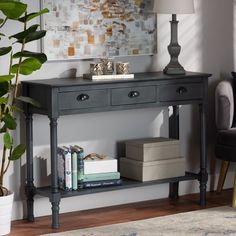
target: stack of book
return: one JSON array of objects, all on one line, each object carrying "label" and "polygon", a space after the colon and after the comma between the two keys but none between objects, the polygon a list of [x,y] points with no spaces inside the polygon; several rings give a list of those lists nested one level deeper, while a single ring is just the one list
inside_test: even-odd
[{"label": "stack of book", "polygon": [[64,190],[67,191],[77,190],[83,188],[83,178],[84,170],[83,164],[84,152],[83,148],[80,147],[75,145],[76,146],[65,147],[67,146],[59,147],[58,148],[58,176],[59,188]]},{"label": "stack of book", "polygon": [[105,157],[95,157],[97,156],[90,158],[84,160],[84,178],[83,180],[84,184],[84,188],[100,187],[111,186],[121,185],[122,184],[122,180],[120,178],[120,174],[117,170],[117,159],[112,158],[104,156]]},{"label": "stack of book", "polygon": [[117,159],[112,158],[104,156],[100,156],[88,155],[88,157],[84,157],[84,149],[76,145],[75,146],[65,147],[67,146],[58,147],[58,176],[59,188],[68,191],[77,190],[85,188],[112,186],[121,185],[122,181],[120,178],[120,174],[117,170]]}]

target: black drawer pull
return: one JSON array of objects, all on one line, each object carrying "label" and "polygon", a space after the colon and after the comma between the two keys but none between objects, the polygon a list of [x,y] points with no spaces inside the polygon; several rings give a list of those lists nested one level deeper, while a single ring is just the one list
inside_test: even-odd
[{"label": "black drawer pull", "polygon": [[85,101],[89,99],[89,95],[87,94],[80,94],[77,98],[78,101]]},{"label": "black drawer pull", "polygon": [[185,87],[180,87],[175,91],[179,94],[183,94],[187,92],[187,88]]},{"label": "black drawer pull", "polygon": [[141,94],[137,91],[131,91],[128,95],[128,97],[133,98],[139,97],[140,95]]}]

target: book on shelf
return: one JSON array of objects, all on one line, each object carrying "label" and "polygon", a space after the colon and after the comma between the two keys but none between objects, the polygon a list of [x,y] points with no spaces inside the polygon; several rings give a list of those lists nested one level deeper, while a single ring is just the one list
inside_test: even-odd
[{"label": "book on shelf", "polygon": [[122,185],[122,179],[114,179],[112,180],[106,180],[96,181],[84,182],[83,185],[84,188],[90,188],[101,187],[116,186]]},{"label": "book on shelf", "polygon": [[71,152],[72,168],[72,188],[73,190],[77,190],[78,188],[78,169],[77,164],[78,166],[77,162],[78,164],[77,158],[78,160],[77,153],[77,152],[75,148],[73,147],[75,146],[70,146]]},{"label": "book on shelf", "polygon": [[77,156],[77,185],[78,189],[82,189],[83,187],[84,170],[84,159],[83,161],[84,155],[84,149],[81,147],[77,145],[75,145],[74,144],[73,149],[76,152]]},{"label": "book on shelf", "polygon": [[62,146],[64,147],[58,147],[58,180],[59,188],[60,188],[66,191],[72,191],[72,167],[71,156],[71,152],[69,148]]},{"label": "book on shelf", "polygon": [[83,180],[85,182],[96,181],[107,180],[120,179],[120,172],[109,172],[107,173],[90,174],[85,174]]},{"label": "book on shelf", "polygon": [[104,158],[100,159],[100,158],[84,160],[84,174],[95,174],[102,173],[117,172],[117,159],[105,156]]}]

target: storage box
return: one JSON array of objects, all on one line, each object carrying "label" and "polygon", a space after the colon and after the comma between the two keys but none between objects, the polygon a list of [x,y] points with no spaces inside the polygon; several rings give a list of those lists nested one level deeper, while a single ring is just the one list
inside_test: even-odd
[{"label": "storage box", "polygon": [[155,180],[175,177],[180,176],[184,176],[185,174],[185,158],[183,157],[179,157],[177,158],[169,159],[150,162],[142,162],[133,160],[126,158],[120,158],[120,170],[121,176],[131,179],[132,179],[144,182],[145,181],[150,181]]},{"label": "storage box", "polygon": [[84,160],[84,174],[93,174],[102,173],[117,172],[117,159],[112,158],[108,157],[103,158],[105,159],[96,159],[90,160],[92,159],[86,160]]},{"label": "storage box", "polygon": [[158,137],[156,138],[150,138],[142,139],[130,140],[126,141],[126,157],[139,161],[147,162],[174,158],[181,156],[180,151],[180,141],[175,139],[171,139],[162,137]]}]

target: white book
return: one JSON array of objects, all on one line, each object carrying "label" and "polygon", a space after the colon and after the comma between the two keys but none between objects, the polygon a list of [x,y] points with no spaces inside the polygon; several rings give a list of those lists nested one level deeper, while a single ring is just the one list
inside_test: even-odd
[{"label": "white book", "polygon": [[84,160],[84,174],[94,174],[103,173],[116,172],[118,171],[117,164],[117,159],[116,159],[109,157],[105,157],[102,159],[97,159],[97,158],[93,160],[89,159],[88,160]]},{"label": "white book", "polygon": [[63,147],[58,147],[58,175],[59,187],[67,191],[71,191],[72,189],[72,167],[71,162],[72,164],[71,157],[71,152],[69,148]]}]

